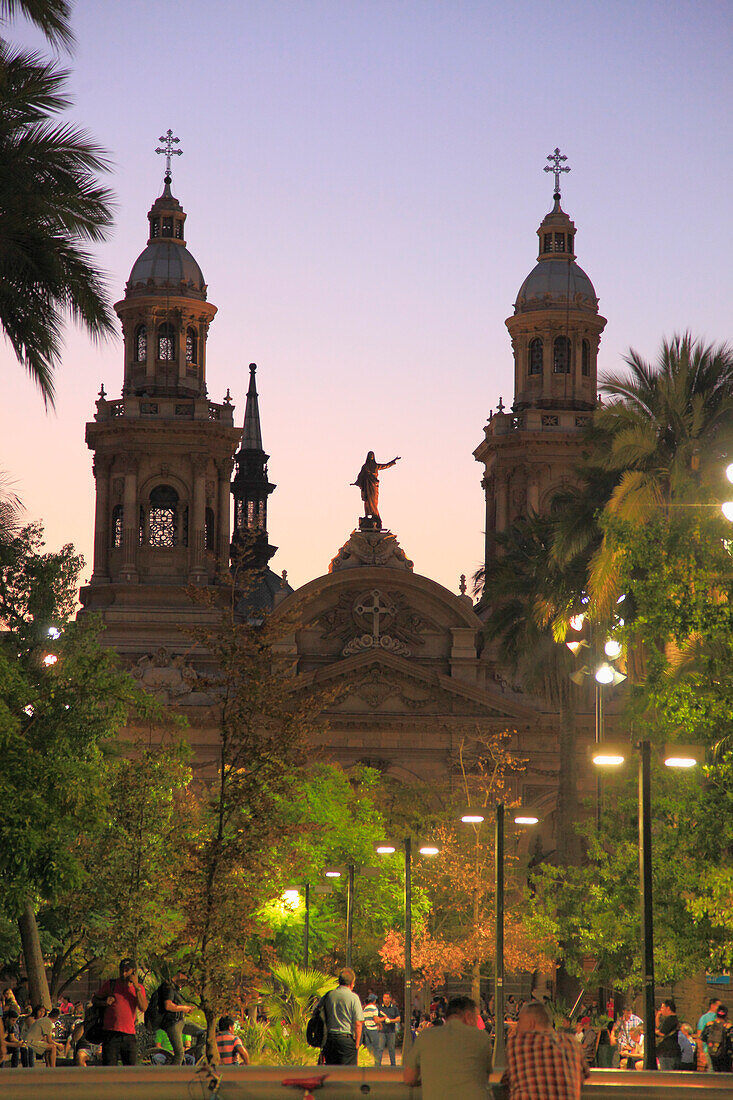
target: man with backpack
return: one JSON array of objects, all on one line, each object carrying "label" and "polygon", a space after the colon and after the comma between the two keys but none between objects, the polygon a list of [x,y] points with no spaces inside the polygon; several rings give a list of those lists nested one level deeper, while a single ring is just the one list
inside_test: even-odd
[{"label": "man with backpack", "polygon": [[338,987],[327,993],[322,1002],[325,1014],[326,1032],[326,1040],[322,1051],[321,1064],[330,1065],[357,1065],[364,1017],[361,1001],[353,989],[356,977],[352,968],[344,967],[338,974]]},{"label": "man with backpack", "polygon": [[731,1073],[733,1046],[731,1034],[731,1025],[728,1020],[728,1011],[726,1005],[718,1004],[716,1011],[715,1019],[704,1026],[702,1033],[702,1038],[707,1048],[707,1052],[712,1064],[713,1071],[720,1073]]},{"label": "man with backpack", "polygon": [[117,1065],[119,1060],[124,1065],[135,1065],[137,1060],[136,1017],[138,1009],[144,1013],[148,1004],[146,993],[136,973],[135,960],[123,957],[119,964],[119,978],[106,981],[97,991],[93,999],[93,1005],[102,1015],[101,1025],[102,1065]]},{"label": "man with backpack", "polygon": [[167,1034],[174,1052],[173,1064],[178,1065],[183,1064],[185,1052],[183,1041],[184,1027],[197,1041],[197,1056],[200,1052],[199,1048],[205,1039],[205,1031],[197,1025],[185,1022],[185,1016],[194,1010],[194,1006],[185,1002],[179,986],[188,982],[188,974],[180,968],[170,981],[163,981],[156,991],[158,1021],[151,1024],[146,1017],[146,1022],[154,1030],[161,1029]]}]

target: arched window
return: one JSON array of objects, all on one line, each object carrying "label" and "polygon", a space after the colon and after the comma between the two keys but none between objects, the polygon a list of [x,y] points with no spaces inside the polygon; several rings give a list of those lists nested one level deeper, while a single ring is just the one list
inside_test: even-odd
[{"label": "arched window", "polygon": [[149,496],[148,521],[148,542],[150,546],[161,548],[171,548],[179,544],[179,495],[173,487],[166,485],[159,485],[154,488]]},{"label": "arched window", "polygon": [[582,344],[582,354],[581,365],[582,375],[586,377],[590,375],[590,345],[588,339],[583,339]]},{"label": "arched window", "polygon": [[160,233],[160,222],[158,218],[152,218],[151,221],[151,238],[154,239],[159,237]]},{"label": "arched window", "polygon": [[537,337],[530,341],[528,349],[528,375],[541,375],[543,372],[543,342],[541,338]]},{"label": "arched window", "polygon": [[188,327],[186,333],[186,362],[190,364],[197,364],[198,360],[198,337],[196,331],[193,327]]},{"label": "arched window", "polygon": [[552,233],[545,233],[543,240],[543,252],[548,253],[552,251]]},{"label": "arched window", "polygon": [[554,252],[561,252],[565,251],[565,234],[561,232],[555,232],[554,237]]},{"label": "arched window", "polygon": [[147,359],[147,328],[145,324],[142,324],[137,327],[135,334],[135,361],[139,363],[145,363]]},{"label": "arched window", "polygon": [[214,543],[215,534],[214,519],[214,511],[208,506],[205,511],[205,550],[208,552],[213,552],[215,548]]},{"label": "arched window", "polygon": [[122,547],[123,537],[123,524],[124,518],[123,505],[119,504],[114,507],[112,511],[111,538],[112,547],[117,548]]},{"label": "arched window", "polygon": [[163,217],[162,222],[162,237],[173,237],[173,217]]},{"label": "arched window", "polygon": [[553,348],[553,371],[557,374],[570,374],[570,340],[565,336],[559,336],[555,338]]},{"label": "arched window", "polygon": [[175,352],[175,331],[173,327],[170,323],[162,323],[158,330],[158,354],[157,359],[165,361],[174,361],[176,357]]},{"label": "arched window", "polygon": [[568,233],[567,238],[567,252],[574,253],[574,233]]},{"label": "arched window", "polygon": [[176,239],[183,239],[183,222],[180,220],[176,220],[175,225],[175,235]]}]

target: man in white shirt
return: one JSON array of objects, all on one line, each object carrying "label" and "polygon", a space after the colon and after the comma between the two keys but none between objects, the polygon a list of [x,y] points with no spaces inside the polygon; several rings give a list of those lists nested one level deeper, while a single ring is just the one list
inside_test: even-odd
[{"label": "man in white shirt", "polygon": [[479,1030],[477,1024],[477,1006],[470,997],[461,996],[450,999],[446,1011],[445,1026],[427,1028],[420,1033],[403,1060],[403,1081],[409,1085],[422,1084],[422,1100],[445,1100],[450,1097],[465,1100],[487,1100],[491,1055],[490,1043],[485,1031]]}]

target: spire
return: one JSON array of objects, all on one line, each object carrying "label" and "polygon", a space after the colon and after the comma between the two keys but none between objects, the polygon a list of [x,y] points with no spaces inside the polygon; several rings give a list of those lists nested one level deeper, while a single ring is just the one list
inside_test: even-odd
[{"label": "spire", "polygon": [[257,389],[255,376],[257,368],[255,363],[249,364],[250,378],[247,395],[241,449],[263,452]]},{"label": "spire", "polygon": [[231,488],[234,499],[234,529],[232,543],[233,558],[238,552],[241,562],[243,553],[246,564],[255,568],[264,568],[277,549],[269,544],[267,526],[267,501],[276,486],[269,482],[267,464],[269,456],[263,451],[258,399],[255,377],[257,364],[249,364],[250,378],[247,396],[241,447],[235,456],[236,471]]}]

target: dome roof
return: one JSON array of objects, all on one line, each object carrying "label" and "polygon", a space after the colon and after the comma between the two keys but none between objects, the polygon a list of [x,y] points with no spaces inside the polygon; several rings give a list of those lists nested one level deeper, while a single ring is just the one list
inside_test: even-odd
[{"label": "dome roof", "polygon": [[528,310],[550,308],[569,304],[592,309],[597,312],[598,300],[591,280],[575,261],[564,259],[550,259],[542,257],[520,287],[515,304],[515,312],[523,312]]},{"label": "dome roof", "polygon": [[188,250],[180,242],[167,239],[158,239],[150,242],[134,263],[128,281],[127,288],[129,292],[141,285],[147,288],[151,283],[157,287],[173,287],[177,289],[184,283],[184,290],[205,296],[206,286],[203,274],[197,262]]}]

